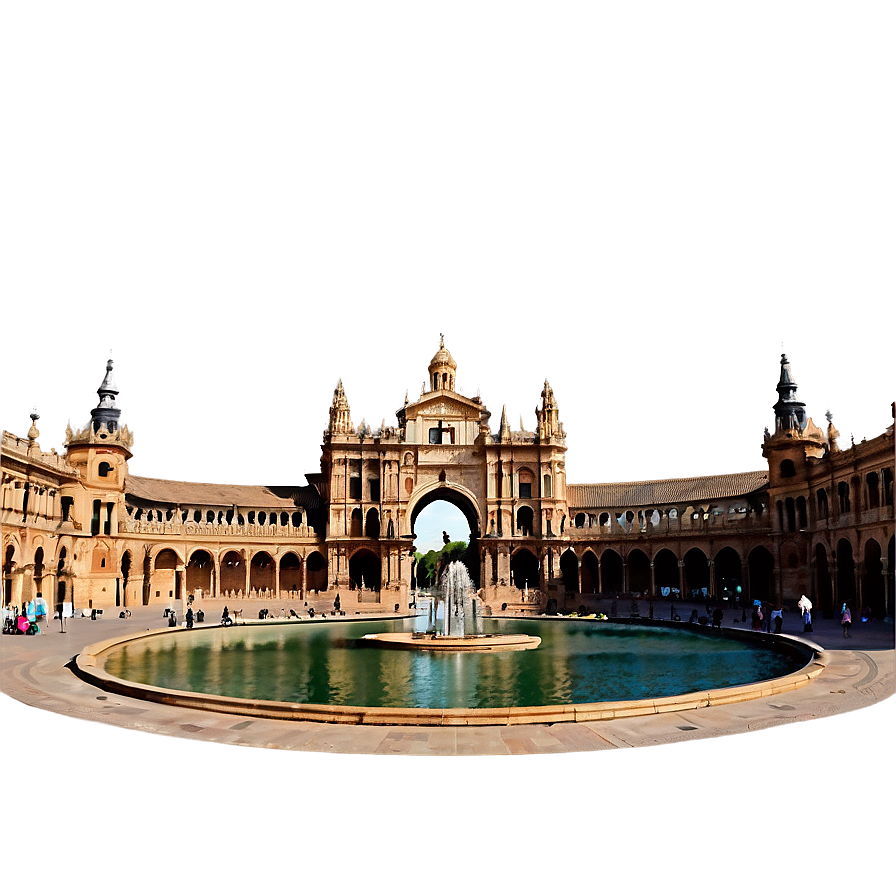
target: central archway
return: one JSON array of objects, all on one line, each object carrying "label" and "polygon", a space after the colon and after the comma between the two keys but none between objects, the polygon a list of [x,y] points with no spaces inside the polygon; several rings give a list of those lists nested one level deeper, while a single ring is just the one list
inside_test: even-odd
[{"label": "central archway", "polygon": [[[416,495],[412,495],[409,504],[409,516],[411,531],[416,534],[416,524],[421,512],[439,502],[443,502],[459,510],[466,522],[469,530],[468,544],[463,560],[474,583],[479,588],[481,575],[479,556],[480,516],[476,498],[466,489],[440,481],[420,489]],[[454,541],[461,540],[454,537]]]}]

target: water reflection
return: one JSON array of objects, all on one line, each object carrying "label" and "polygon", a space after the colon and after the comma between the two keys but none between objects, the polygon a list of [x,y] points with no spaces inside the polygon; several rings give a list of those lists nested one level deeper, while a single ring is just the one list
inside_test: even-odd
[{"label": "water reflection", "polygon": [[160,637],[126,645],[111,655],[105,666],[112,675],[174,689],[289,702],[344,705],[447,708],[551,705],[660,697],[778,677],[799,668],[800,661],[746,643],[689,632],[594,622],[566,623],[542,620],[481,620],[485,631],[535,634],[543,639],[540,648],[528,651],[473,654],[397,651],[358,644],[366,633],[421,629],[420,618],[413,620],[337,622],[323,624],[247,626],[234,629],[199,629],[173,637]]}]

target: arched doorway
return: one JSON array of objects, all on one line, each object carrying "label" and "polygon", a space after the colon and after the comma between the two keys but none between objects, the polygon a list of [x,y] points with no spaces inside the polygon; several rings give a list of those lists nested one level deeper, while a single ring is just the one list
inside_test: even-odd
[{"label": "arched doorway", "polygon": [[742,593],[743,583],[741,558],[735,549],[731,547],[723,547],[715,557],[715,568],[716,588],[719,596],[730,601],[736,601]]},{"label": "arched doorway", "polygon": [[584,552],[581,562],[581,593],[586,594],[596,594],[599,590],[599,565],[595,554],[589,549]]},{"label": "arched doorway", "polygon": [[197,549],[191,555],[186,568],[186,589],[189,597],[198,591],[197,597],[210,597],[212,590],[212,582],[213,562],[210,553],[203,549]]},{"label": "arched doorway", "polygon": [[[480,524],[478,510],[472,498],[463,492],[444,483],[423,493],[417,498],[411,497],[410,525],[415,538],[414,544],[417,557],[414,568],[414,576],[418,587],[425,587],[424,582],[436,585],[438,580],[439,555],[444,549],[447,543],[455,545],[459,542],[466,542],[466,547],[462,552],[452,551],[450,558],[442,557],[442,566],[445,559],[459,559],[466,567],[471,579],[478,589],[482,579],[482,566],[489,563],[489,556],[480,557]],[[486,570],[486,579],[490,578],[490,570]]]},{"label": "arched doorway", "polygon": [[836,548],[837,571],[837,596],[838,604],[834,609],[837,614],[841,604],[846,603],[855,614],[857,610],[856,603],[856,585],[855,564],[852,545],[846,539],[841,539]]},{"label": "arched doorway", "polygon": [[[63,602],[70,601],[74,607],[75,596],[73,589],[70,595],[68,589],[68,571],[66,567],[67,553],[67,549],[63,546],[59,552],[57,564],[57,608],[61,611]],[[143,602],[148,604],[148,596]],[[149,563],[148,556],[146,562],[147,567]]]},{"label": "arched doorway", "polygon": [[121,596],[123,605],[127,606],[129,602],[128,588],[131,576],[131,571],[133,563],[131,553],[128,549],[124,553],[121,560],[120,569],[122,583],[121,586]]},{"label": "arched doorway", "polygon": [[[892,619],[894,611],[894,603],[896,603],[896,538],[890,537],[887,548],[887,568],[888,572],[886,578],[885,593],[886,607],[885,618]],[[892,489],[891,487],[889,493],[892,502]],[[885,471],[885,475],[890,471]]]},{"label": "arched doorway", "polygon": [[324,557],[317,551],[312,551],[308,556],[306,561],[307,579],[307,590],[319,592],[326,591],[328,586],[327,563]]},{"label": "arched doorway", "polygon": [[641,549],[633,549],[626,558],[627,568],[627,590],[647,595],[650,591],[650,563],[646,554]]},{"label": "arched doorway", "polygon": [[776,596],[774,574],[774,560],[769,550],[764,547],[760,546],[753,549],[748,557],[749,592],[748,597],[750,601],[758,600],[772,603],[776,603]]},{"label": "arched doorway", "polygon": [[349,558],[349,574],[352,589],[379,592],[381,587],[381,565],[378,556],[372,551],[366,548],[360,548]]},{"label": "arched doorway", "polygon": [[817,612],[827,616],[833,612],[833,588],[827,550],[823,544],[819,543],[815,548],[815,563]]},{"label": "arched doorway", "polygon": [[524,537],[530,537],[534,535],[534,513],[531,507],[526,506],[522,506],[517,510],[516,521],[516,525],[517,533]]},{"label": "arched doorway", "polygon": [[266,591],[274,592],[275,587],[275,567],[273,559],[267,551],[259,551],[253,555],[250,566],[250,577],[249,588],[257,592]]},{"label": "arched doorway", "polygon": [[623,592],[624,588],[623,562],[621,557],[614,549],[605,550],[600,559],[602,588],[604,593]]},{"label": "arched doorway", "polygon": [[686,586],[689,598],[698,600],[705,598],[704,589],[708,595],[709,584],[709,567],[705,553],[700,548],[693,548],[684,555],[684,569]]},{"label": "arched doorway", "polygon": [[522,548],[514,552],[510,559],[510,566],[513,585],[521,591],[525,589],[532,590],[537,589],[539,584],[539,566],[538,561],[534,554],[526,548]]},{"label": "arched doorway", "polygon": [[242,556],[238,551],[228,551],[221,560],[220,575],[220,587],[223,593],[246,591],[246,574]]},{"label": "arched doorway", "polygon": [[579,593],[580,589],[579,578],[579,562],[577,557],[571,549],[567,549],[560,557],[560,569],[565,592]]},{"label": "arched doorway", "polygon": [[34,594],[42,598],[43,597],[42,588],[42,583],[44,564],[44,548],[41,546],[36,549],[34,557],[34,563],[32,576],[34,587]]},{"label": "arched doorway", "polygon": [[280,559],[279,585],[280,591],[300,592],[302,588],[302,570],[301,561],[297,555],[293,552],[289,552]]},{"label": "arched doorway", "polygon": [[885,615],[884,582],[881,546],[872,538],[865,544],[862,586],[862,600],[864,608],[872,618],[882,619]]},{"label": "arched doorway", "polygon": [[155,598],[164,601],[171,602],[179,597],[177,585],[179,558],[173,549],[163,549],[156,555],[152,580],[153,589]]},{"label": "arched doorway", "polygon": [[678,561],[677,557],[671,550],[664,548],[657,552],[654,558],[654,578],[658,596],[671,597],[678,592],[680,585],[680,579]]},{"label": "arched doorway", "polygon": [[9,606],[12,602],[12,577],[15,566],[15,545],[9,544],[6,548],[3,563],[4,596],[3,597],[4,606]]}]

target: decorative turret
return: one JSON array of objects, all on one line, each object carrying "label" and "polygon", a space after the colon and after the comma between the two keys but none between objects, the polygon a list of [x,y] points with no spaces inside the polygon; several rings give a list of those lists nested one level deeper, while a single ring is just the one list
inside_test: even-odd
[{"label": "decorative turret", "polygon": [[429,365],[430,385],[432,390],[455,390],[455,378],[457,365],[450,353],[444,346],[444,335],[440,333],[440,348],[433,357]]},{"label": "decorative turret", "polygon": [[770,461],[770,485],[776,486],[779,481],[793,478],[803,470],[807,458],[818,458],[823,456],[828,444],[825,434],[806,414],[805,404],[797,399],[797,387],[786,355],[782,353],[780,376],[777,388],[778,400],[773,407],[775,412],[775,432],[770,434],[766,428],[762,454]]},{"label": "decorative turret", "polygon": [[125,450],[127,459],[131,456],[129,450],[133,444],[133,435],[129,432],[128,427],[119,425],[120,410],[115,403],[118,392],[112,373],[113,362],[110,358],[107,362],[105,376],[97,392],[100,402],[91,412],[91,420],[83,430],[73,431],[70,424],[66,428],[65,446],[70,449],[77,445],[100,445],[120,447]]},{"label": "decorative turret", "polygon": [[506,405],[504,405],[502,409],[502,414],[500,424],[499,441],[504,442],[511,442],[511,432],[506,411]]},{"label": "decorative turret", "polygon": [[537,427],[537,434],[540,441],[556,438],[563,439],[565,435],[559,417],[558,407],[552,390],[546,378],[542,394],[542,405],[540,409],[536,407]]},{"label": "decorative turret", "polygon": [[341,433],[345,434],[354,432],[350,415],[350,408],[340,379],[334,392],[333,399],[329,414],[329,426],[327,432],[331,434],[337,433]]},{"label": "decorative turret", "polygon": [[805,429],[808,419],[805,410],[805,403],[796,399],[797,385],[793,378],[790,363],[787,358],[786,354],[782,354],[780,378],[777,386],[778,400],[773,407],[775,414],[776,432],[795,430],[801,432]]},{"label": "decorative turret", "polygon": [[118,422],[121,412],[115,402],[118,391],[112,373],[113,361],[109,359],[106,366],[106,374],[97,392],[100,399],[98,406],[91,411],[91,427],[94,433],[98,432],[104,426],[111,433],[118,429]]}]

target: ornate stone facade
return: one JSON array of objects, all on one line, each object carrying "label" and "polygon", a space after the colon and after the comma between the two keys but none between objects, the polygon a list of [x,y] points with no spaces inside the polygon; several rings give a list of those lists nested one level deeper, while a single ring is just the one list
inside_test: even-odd
[{"label": "ornate stone facade", "polygon": [[767,430],[762,449],[767,468],[753,472],[659,481],[566,485],[566,439],[553,389],[545,381],[534,432],[511,431],[505,409],[495,432],[481,397],[469,398],[456,391],[456,363],[442,340],[419,398],[398,408],[395,426],[355,426],[341,380],[335,389],[323,440],[320,473],[309,474],[304,488],[259,487],[180,482],[131,476],[127,470],[134,439],[120,417],[110,360],[88,425],[77,432],[67,429],[64,455],[39,449],[36,412],[26,439],[2,433],[3,601],[18,606],[40,593],[52,604],[72,600],[76,607],[111,608],[200,597],[331,606],[338,593],[342,609],[407,608],[413,585],[415,519],[432,502],[444,499],[460,508],[470,525],[476,578],[485,604],[531,612],[588,608],[597,597],[686,596],[762,599],[780,607],[808,593],[825,613],[844,601],[876,616],[892,615],[894,556],[894,427],[874,439],[841,450],[830,414],[826,432],[813,423],[798,400],[789,361],[782,355],[773,433]]}]

